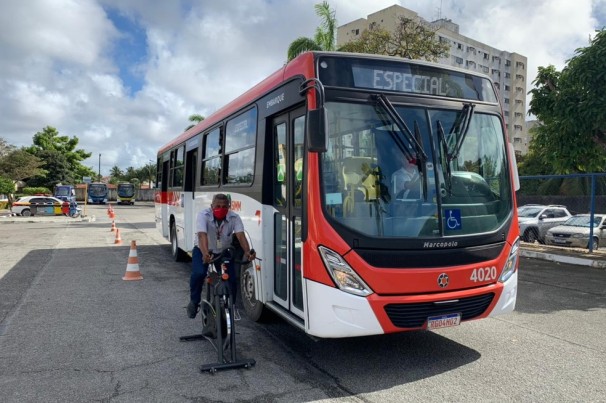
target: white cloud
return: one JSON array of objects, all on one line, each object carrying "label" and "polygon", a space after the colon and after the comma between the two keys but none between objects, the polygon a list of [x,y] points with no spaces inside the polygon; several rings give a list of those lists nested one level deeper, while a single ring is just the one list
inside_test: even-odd
[{"label": "white cloud", "polygon": [[[233,0],[169,1],[151,2],[144,0],[6,0],[0,15],[0,104],[3,115],[0,125],[0,136],[16,146],[29,145],[34,134],[47,125],[56,127],[62,135],[79,136],[80,147],[94,154],[86,163],[97,171],[98,153],[102,153],[102,172],[107,173],[114,164],[121,168],[142,166],[155,158],[157,149],[181,132],[188,124],[188,116],[194,113],[208,115],[281,67],[285,61],[287,45],[298,36],[312,37],[319,22],[313,7],[319,0]],[[416,11],[423,19],[434,20],[440,15],[460,25],[461,33],[497,48],[526,55],[529,62],[529,86],[537,66],[551,64],[561,68],[577,47],[586,46],[588,36],[598,24],[590,13],[604,7],[606,0],[546,1],[422,0],[402,0],[398,4]],[[125,17],[135,19],[146,32],[148,59],[133,67],[144,75],[143,88],[130,97],[116,64],[110,57],[112,48],[121,34],[106,14],[107,7]],[[341,25],[393,5],[394,0],[329,0]]]}]

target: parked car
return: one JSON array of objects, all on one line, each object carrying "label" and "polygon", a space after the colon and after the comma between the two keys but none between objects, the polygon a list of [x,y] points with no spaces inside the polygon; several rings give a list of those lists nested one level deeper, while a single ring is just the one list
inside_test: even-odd
[{"label": "parked car", "polygon": [[[591,216],[588,214],[580,214],[572,217],[563,224],[552,228],[547,231],[545,238],[547,244],[552,245],[587,248],[590,246],[589,239],[591,226]],[[606,215],[602,214],[596,214],[593,218],[593,227],[592,250],[598,249],[602,239],[606,239]]]},{"label": "parked car", "polygon": [[572,215],[565,206],[559,205],[525,205],[518,208],[518,218],[520,234],[523,241],[533,243],[537,241],[544,244],[547,230],[558,225],[562,224],[568,220]]},{"label": "parked car", "polygon": [[50,196],[25,196],[14,202],[11,208],[12,212],[22,216],[30,216],[34,215],[38,216],[45,215],[63,215],[62,207],[63,201],[57,198]]}]

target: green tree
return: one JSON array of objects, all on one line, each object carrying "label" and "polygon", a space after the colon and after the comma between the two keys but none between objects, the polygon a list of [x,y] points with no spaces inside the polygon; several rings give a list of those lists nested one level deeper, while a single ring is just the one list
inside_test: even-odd
[{"label": "green tree", "polygon": [[[11,205],[12,207],[13,199],[13,193],[15,190],[15,182],[12,180],[1,175],[0,176],[0,194],[2,194],[7,195],[8,199],[8,207],[9,209]],[[4,207],[0,207],[1,208],[6,208],[6,206]]]},{"label": "green tree", "polygon": [[534,87],[530,92],[533,98],[530,103],[530,113],[534,114],[541,123],[535,133],[531,147],[533,157],[539,159],[539,165],[552,167],[549,173],[558,174],[603,172],[606,161],[606,90],[606,31],[602,29],[596,33],[589,46],[577,49],[562,71],[558,72],[554,66],[539,67],[538,74],[533,83]]},{"label": "green tree", "polygon": [[390,32],[373,24],[369,29],[363,31],[359,39],[348,43],[338,49],[338,51],[377,54],[414,59],[423,59],[431,61],[436,61],[440,58],[448,54],[449,45],[436,39],[436,31],[428,28],[416,20],[400,16],[394,32]]},{"label": "green tree", "polygon": [[191,114],[188,119],[188,120],[193,123],[186,127],[185,131],[189,130],[190,129],[205,119],[205,117],[201,115],[197,114]]},{"label": "green tree", "polygon": [[[82,165],[81,162],[93,154],[76,148],[80,140],[76,137],[60,136],[58,130],[47,125],[41,132],[37,132],[33,138],[33,145],[25,149],[30,153],[38,157],[44,161],[44,169],[50,174],[44,184],[38,184],[48,187],[52,189],[56,183],[69,181],[80,180],[84,173],[92,172],[92,170]],[[57,168],[58,164],[62,164],[64,160],[67,165],[66,169],[70,172],[68,173],[59,173],[56,175],[52,173],[52,169]],[[59,159],[59,153],[64,157]],[[62,176],[62,180],[57,178]]]},{"label": "green tree", "polygon": [[289,45],[287,53],[288,62],[300,54],[306,51],[320,50],[325,51],[331,51],[335,50],[337,22],[336,17],[336,12],[332,10],[326,0],[322,3],[314,6],[316,14],[321,20],[321,25],[316,28],[316,32],[314,38],[300,37],[296,39]]},{"label": "green tree", "polygon": [[14,182],[25,180],[40,175],[44,175],[45,171],[41,168],[44,164],[41,159],[31,154],[24,149],[17,149],[19,150],[14,150],[5,156],[0,158],[0,175],[13,181]]},{"label": "green tree", "polygon": [[137,178],[138,180],[139,173],[137,169],[131,166],[128,166],[123,176],[123,180],[130,182],[133,180],[131,179]]},{"label": "green tree", "polygon": [[114,183],[114,179],[116,183],[119,181],[123,180],[124,173],[123,172],[117,165],[114,165],[110,170],[110,174],[111,178],[110,183]]}]

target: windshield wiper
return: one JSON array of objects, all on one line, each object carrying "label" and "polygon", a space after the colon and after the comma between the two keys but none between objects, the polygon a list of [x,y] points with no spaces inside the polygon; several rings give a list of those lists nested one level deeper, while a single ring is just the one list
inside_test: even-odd
[{"label": "windshield wiper", "polygon": [[376,94],[372,96],[377,102],[381,106],[403,134],[406,139],[409,143],[414,148],[415,152],[414,156],[411,155],[407,147],[402,148],[408,157],[413,157],[416,159],[421,161],[421,165],[423,165],[427,159],[427,157],[420,143],[413,134],[397,112],[394,107],[384,94]]},{"label": "windshield wiper", "polygon": [[451,180],[452,176],[450,163],[451,161],[451,154],[450,156],[448,145],[446,141],[445,134],[442,123],[438,119],[437,123],[438,131],[438,135],[441,145],[446,156],[446,171],[447,177],[446,186],[448,194],[450,195],[452,194],[451,189]]},{"label": "windshield wiper", "polygon": [[449,162],[457,158],[459,154],[464,141],[467,134],[469,130],[471,120],[473,116],[475,105],[470,103],[464,105],[460,115],[458,117],[449,134],[449,137],[455,133],[459,134],[455,147],[451,154],[448,150],[448,156]]}]

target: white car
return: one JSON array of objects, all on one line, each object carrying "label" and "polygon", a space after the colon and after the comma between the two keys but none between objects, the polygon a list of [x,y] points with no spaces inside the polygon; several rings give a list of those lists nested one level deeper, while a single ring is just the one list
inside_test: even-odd
[{"label": "white car", "polygon": [[[580,214],[572,217],[563,224],[552,228],[548,230],[545,238],[546,244],[553,245],[573,247],[589,248],[590,244],[590,228],[591,218],[589,214]],[[600,244],[602,239],[606,239],[606,215],[602,214],[595,214],[593,218],[592,250],[597,250]]]},{"label": "white car", "polygon": [[46,216],[51,215],[63,215],[62,209],[63,201],[57,198],[50,196],[24,196],[12,204],[11,211],[14,213],[23,216],[30,216],[35,215],[39,216],[44,215]]},{"label": "white car", "polygon": [[572,215],[565,206],[557,205],[525,205],[518,208],[518,219],[520,234],[523,241],[533,243],[536,241],[543,244],[547,230],[558,225],[562,224],[568,220]]}]

